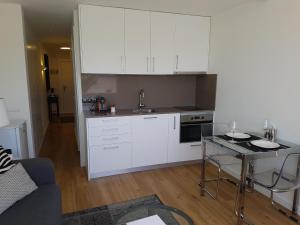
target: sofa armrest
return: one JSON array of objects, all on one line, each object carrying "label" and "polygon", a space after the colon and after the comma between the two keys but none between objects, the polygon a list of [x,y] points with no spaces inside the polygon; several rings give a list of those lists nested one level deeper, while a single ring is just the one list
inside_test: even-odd
[{"label": "sofa armrest", "polygon": [[48,159],[44,158],[33,158],[35,159],[30,159],[20,160],[20,162],[23,166],[29,175],[36,184],[38,186],[49,184],[55,184],[55,180],[54,167],[52,161]]}]

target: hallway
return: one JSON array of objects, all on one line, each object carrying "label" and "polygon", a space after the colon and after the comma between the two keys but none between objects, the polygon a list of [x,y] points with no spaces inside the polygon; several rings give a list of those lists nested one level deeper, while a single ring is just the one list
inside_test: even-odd
[{"label": "hallway", "polygon": [[[207,196],[200,197],[198,184],[200,173],[200,168],[198,164],[181,166],[120,175],[96,179],[89,181],[87,179],[85,168],[80,168],[79,159],[79,154],[76,143],[73,123],[50,123],[40,156],[49,158],[54,162],[57,180],[62,192],[62,201],[63,213],[72,212],[113,203],[132,199],[156,193],[165,204],[181,209],[191,216],[196,225],[232,225],[236,223],[236,218],[233,212],[234,203],[235,189],[233,185],[228,183],[222,183],[221,186],[219,199],[216,201]],[[293,225],[296,224],[272,208],[269,199],[256,192],[254,193],[247,193],[246,204],[246,213],[255,225],[264,224],[280,225],[287,224]],[[213,177],[215,169],[212,166],[208,166],[208,174]]]}]

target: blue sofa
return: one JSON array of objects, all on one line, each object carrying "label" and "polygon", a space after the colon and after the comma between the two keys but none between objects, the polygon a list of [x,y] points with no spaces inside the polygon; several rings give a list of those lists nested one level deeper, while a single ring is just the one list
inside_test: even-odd
[{"label": "blue sofa", "polygon": [[54,168],[52,162],[48,159],[37,158],[35,159],[22,160],[20,161],[32,179],[39,188],[21,200],[17,202],[0,215],[0,224],[3,225],[61,225],[61,195],[59,187],[56,185],[55,181]]}]

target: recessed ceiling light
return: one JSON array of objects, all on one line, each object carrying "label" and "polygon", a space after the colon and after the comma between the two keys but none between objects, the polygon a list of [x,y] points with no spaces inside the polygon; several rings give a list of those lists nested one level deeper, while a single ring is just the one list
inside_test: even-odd
[{"label": "recessed ceiling light", "polygon": [[25,47],[28,49],[36,49],[36,46],[32,45],[26,45]]},{"label": "recessed ceiling light", "polygon": [[61,50],[70,50],[72,48],[68,47],[60,47]]}]

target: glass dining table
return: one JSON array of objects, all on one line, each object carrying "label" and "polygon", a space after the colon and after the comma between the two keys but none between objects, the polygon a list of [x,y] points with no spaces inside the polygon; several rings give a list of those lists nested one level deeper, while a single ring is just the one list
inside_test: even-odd
[{"label": "glass dining table", "polygon": [[[245,203],[245,196],[247,184],[247,174],[251,173],[250,166],[252,161],[260,159],[285,156],[292,153],[300,153],[300,146],[292,143],[281,140],[276,140],[276,143],[280,144],[280,147],[278,149],[270,151],[260,151],[256,149],[249,145],[249,142],[238,140],[240,141],[234,141],[228,138],[224,135],[215,135],[209,136],[203,138],[202,148],[203,156],[203,160],[201,166],[201,181],[200,179],[201,195],[204,196],[205,194],[206,164],[207,144],[209,143],[225,149],[235,154],[241,161],[240,181],[238,198],[237,203],[237,225],[242,225],[245,221],[244,209]],[[292,213],[297,216],[298,202],[298,198],[299,192],[297,188],[294,193]],[[256,137],[256,139],[263,138],[260,134],[252,133],[247,132],[253,137]],[[297,177],[299,175],[300,171],[299,172],[297,168]],[[300,160],[298,160],[298,169],[300,164]]]}]

